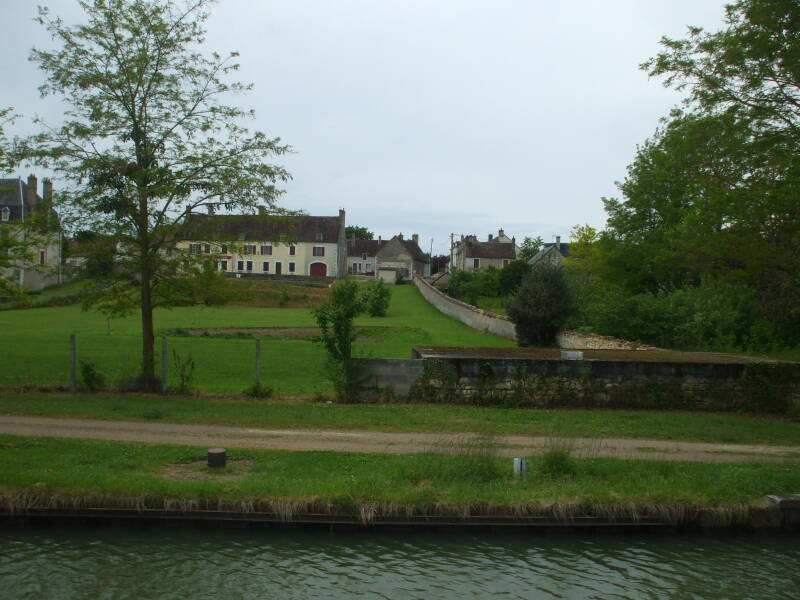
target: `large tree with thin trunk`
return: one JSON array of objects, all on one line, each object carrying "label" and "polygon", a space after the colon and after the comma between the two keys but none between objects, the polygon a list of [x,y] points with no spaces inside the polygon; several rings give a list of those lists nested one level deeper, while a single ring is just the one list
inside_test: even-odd
[{"label": "large tree with thin trunk", "polygon": [[203,274],[175,244],[180,230],[193,210],[220,207],[254,212],[260,206],[272,208],[280,192],[276,186],[290,177],[284,169],[265,161],[290,150],[278,139],[247,130],[241,122],[253,113],[224,102],[225,97],[251,87],[227,81],[229,73],[237,68],[235,52],[225,56],[202,51],[208,7],[214,0],[80,0],[87,21],[71,26],[40,8],[39,19],[57,44],[54,50],[34,49],[31,58],[47,76],[41,93],[61,97],[68,107],[63,124],[53,127],[42,124],[42,133],[33,140],[34,156],[57,171],[64,182],[60,205],[63,213],[80,220],[80,228],[94,231],[116,242],[118,257],[114,277],[105,282],[95,301],[112,312],[140,310],[142,334],[141,387],[156,390],[153,309],[186,301],[191,286],[186,277],[194,271]]}]

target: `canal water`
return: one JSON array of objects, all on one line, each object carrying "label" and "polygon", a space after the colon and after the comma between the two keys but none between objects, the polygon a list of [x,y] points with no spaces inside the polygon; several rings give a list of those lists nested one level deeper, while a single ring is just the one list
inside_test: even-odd
[{"label": "canal water", "polygon": [[415,599],[596,599],[609,600],[676,599],[800,599],[800,545],[796,536],[752,534],[701,535],[562,533],[493,533],[398,531],[328,531],[281,528],[246,530],[149,527],[80,527],[73,525],[21,526],[0,524],[0,598],[6,600],[27,599],[310,599],[314,598]]}]

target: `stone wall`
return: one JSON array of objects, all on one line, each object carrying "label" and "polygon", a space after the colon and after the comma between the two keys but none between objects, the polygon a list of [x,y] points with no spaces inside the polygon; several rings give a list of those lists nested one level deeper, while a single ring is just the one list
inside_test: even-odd
[{"label": "stone wall", "polygon": [[[413,281],[425,299],[441,312],[455,318],[470,327],[482,331],[492,333],[508,339],[516,341],[516,330],[513,321],[506,316],[482,309],[450,297],[420,278],[416,276]],[[607,349],[612,350],[653,349],[653,347],[615,338],[593,334],[585,334],[574,331],[565,330],[558,333],[556,337],[556,343],[560,348],[581,349]]]},{"label": "stone wall", "polygon": [[492,333],[511,340],[516,340],[515,325],[508,317],[484,310],[452,298],[441,292],[419,277],[415,277],[413,281],[425,299],[441,312],[457,319],[472,328],[482,331]]},{"label": "stone wall", "polygon": [[408,396],[409,401],[451,404],[465,404],[535,408],[565,407],[724,411],[784,414],[800,417],[800,365],[792,363],[711,363],[593,360],[539,360],[471,357],[445,357],[406,360],[368,359],[364,361],[365,387],[373,398],[389,388],[394,394]]}]

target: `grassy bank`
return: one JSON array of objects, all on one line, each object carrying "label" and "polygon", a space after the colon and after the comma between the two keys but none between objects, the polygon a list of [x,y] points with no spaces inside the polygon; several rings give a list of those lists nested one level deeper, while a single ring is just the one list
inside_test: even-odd
[{"label": "grassy bank", "polygon": [[[34,385],[67,385],[69,381],[69,335],[76,332],[79,360],[92,362],[111,386],[123,377],[137,374],[141,354],[139,317],[135,315],[122,319],[108,320],[96,312],[84,312],[77,306],[58,307],[0,312],[0,346],[14,351],[5,353],[0,369],[0,385],[11,386]],[[413,286],[399,286],[394,289],[388,316],[382,318],[362,317],[356,321],[358,326],[383,328],[355,343],[355,353],[366,356],[409,359],[413,345],[492,346],[513,346],[512,342],[496,336],[476,331],[441,313],[427,303]],[[169,344],[184,360],[191,355],[194,362],[194,385],[205,392],[239,392],[252,385],[254,373],[254,344],[253,339],[205,337],[173,337]],[[263,379],[286,396],[310,396],[331,391],[325,376],[325,355],[321,346],[307,339],[291,339],[266,337],[263,343]],[[305,308],[263,308],[244,306],[229,306],[220,308],[186,307],[155,311],[155,324],[160,333],[191,328],[302,328],[316,326],[310,310]]]},{"label": "grassy bank", "polygon": [[800,472],[794,465],[673,463],[592,458],[559,460],[531,458],[531,473],[525,480],[512,478],[510,459],[497,459],[476,446],[469,454],[456,456],[427,453],[412,455],[355,454],[323,452],[235,451],[229,453],[229,467],[214,473],[203,465],[204,448],[147,445],[7,436],[0,437],[3,469],[0,479],[0,504],[7,510],[43,505],[72,508],[92,506],[154,508],[208,507],[219,510],[298,512],[312,510],[323,512],[394,511],[398,514],[439,514],[450,512],[464,516],[486,513],[529,514],[538,511],[561,512],[563,517],[616,512],[629,518],[659,514],[659,506],[727,508],[734,512],[755,503],[766,494],[786,494],[800,489]]},{"label": "grassy bank", "polygon": [[319,402],[271,402],[232,398],[167,397],[140,395],[40,393],[20,394],[0,391],[0,414],[131,420],[160,420],[179,423],[199,423],[282,429],[371,430],[393,432],[469,432],[515,435],[605,438],[637,438],[724,443],[779,445],[800,445],[800,423],[769,417],[753,417],[727,414],[643,411],[557,410],[506,409],[460,406],[422,405],[344,405]]}]

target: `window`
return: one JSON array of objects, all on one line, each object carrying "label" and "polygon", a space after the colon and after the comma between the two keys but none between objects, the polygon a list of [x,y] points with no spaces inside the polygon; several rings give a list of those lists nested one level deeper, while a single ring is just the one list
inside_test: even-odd
[{"label": "window", "polygon": [[225,255],[228,254],[228,250],[227,245],[222,245],[221,248],[221,254]]},{"label": "window", "polygon": [[362,272],[362,263],[356,263],[356,269],[358,272]]},{"label": "window", "polygon": [[237,261],[237,270],[239,271],[243,271],[244,269],[244,261],[240,261]]},{"label": "window", "polygon": [[475,269],[479,269],[480,267],[480,259],[478,258],[474,258],[473,261],[473,268]]},{"label": "window", "polygon": [[247,261],[246,264],[246,270],[249,272],[253,270],[253,261]]},{"label": "window", "polygon": [[296,246],[292,245],[290,246],[289,247],[289,255],[291,256],[295,256],[296,254]]},{"label": "window", "polygon": [[7,207],[3,207],[1,212],[0,210],[0,220],[5,221],[9,221],[10,219],[10,209]]},{"label": "window", "polygon": [[295,271],[295,262],[289,262],[288,265],[288,270],[290,273],[294,273]]},{"label": "window", "polygon": [[46,251],[44,250],[40,250],[39,253],[39,262],[40,266],[45,264],[46,256]]},{"label": "window", "polygon": [[503,267],[504,267],[508,266],[509,262],[509,260],[508,259],[504,259],[503,262]]},{"label": "window", "polygon": [[262,265],[262,271],[266,273],[267,272],[269,272],[270,263],[268,261],[264,261]]},{"label": "window", "polygon": [[321,257],[325,256],[325,248],[320,246],[314,246],[312,252],[313,256],[317,257]]},{"label": "window", "polygon": [[263,245],[260,247],[260,251],[261,255],[272,255],[272,246],[270,245]]},{"label": "window", "polygon": [[361,256],[362,260],[366,260],[367,258],[367,253],[365,252],[361,254],[363,255]]},{"label": "window", "polygon": [[256,253],[256,246],[254,245],[245,245],[244,248],[244,254],[247,255],[255,255]]},{"label": "window", "polygon": [[221,271],[227,271],[228,264],[227,260],[221,260],[223,261],[219,261],[219,266]]},{"label": "window", "polygon": [[195,254],[199,254],[201,250],[201,244],[197,243],[194,243],[190,244],[190,253]]},{"label": "window", "polygon": [[323,241],[323,233],[321,232],[317,232],[316,235],[316,241],[320,242]]},{"label": "window", "polygon": [[211,250],[211,248],[210,244],[204,244],[203,247],[203,252],[206,254],[210,254]]}]

